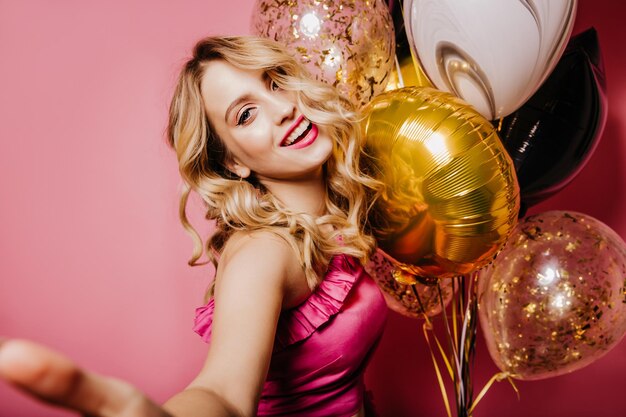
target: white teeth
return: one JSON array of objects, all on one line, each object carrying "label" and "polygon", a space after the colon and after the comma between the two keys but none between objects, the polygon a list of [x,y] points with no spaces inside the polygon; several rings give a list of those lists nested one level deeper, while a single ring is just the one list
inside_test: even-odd
[{"label": "white teeth", "polygon": [[303,118],[299,125],[294,129],[286,140],[284,146],[288,146],[292,144],[306,129],[308,129],[311,124],[311,123],[308,119]]}]

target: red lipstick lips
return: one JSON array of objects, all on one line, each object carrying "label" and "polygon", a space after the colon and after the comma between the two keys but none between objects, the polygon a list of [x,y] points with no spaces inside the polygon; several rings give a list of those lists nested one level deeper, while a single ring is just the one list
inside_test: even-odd
[{"label": "red lipstick lips", "polygon": [[290,127],[284,137],[280,144],[281,147],[290,147],[293,149],[300,149],[311,145],[317,138],[318,134],[318,130],[317,126],[303,116],[302,114]]}]

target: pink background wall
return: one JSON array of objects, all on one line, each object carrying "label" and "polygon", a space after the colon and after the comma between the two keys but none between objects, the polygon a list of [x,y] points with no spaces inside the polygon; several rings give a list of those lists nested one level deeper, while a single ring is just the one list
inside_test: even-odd
[{"label": "pink background wall", "polygon": [[[0,191],[0,336],[33,338],[69,354],[86,367],[127,379],[161,402],[185,385],[201,366],[206,346],[190,331],[194,307],[200,303],[211,269],[185,266],[192,245],[177,221],[178,180],[175,159],[162,140],[168,101],[177,69],[195,40],[206,34],[247,34],[253,0],[199,1],[130,0],[125,2],[0,0]],[[626,154],[626,32],[623,21],[626,5],[608,0],[581,0],[575,33],[592,25],[597,27],[606,65],[610,111],[604,136],[589,164],[568,188],[530,212],[569,208],[601,219],[626,239],[626,193],[626,164],[621,163]],[[476,417],[506,414],[510,416],[623,416],[623,387],[626,380],[626,342],[622,341],[611,353],[585,369],[563,377],[519,385],[522,395],[520,403],[506,383],[495,385],[476,411]],[[366,376],[382,416],[445,416],[419,323],[391,313],[386,334]],[[65,416],[67,412],[49,412],[0,382],[0,417]],[[476,390],[496,371],[479,337],[475,376]]]}]

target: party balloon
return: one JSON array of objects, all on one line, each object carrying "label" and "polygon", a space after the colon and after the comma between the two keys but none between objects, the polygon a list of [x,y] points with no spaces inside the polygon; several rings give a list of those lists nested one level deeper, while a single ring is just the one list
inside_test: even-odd
[{"label": "party balloon", "polygon": [[488,119],[500,118],[509,114],[521,106],[536,90],[554,67],[562,53],[573,26],[577,0],[541,0],[529,1],[507,0],[404,0],[404,8],[407,33],[419,63],[432,83],[439,89],[451,92],[471,104]]},{"label": "party balloon", "polygon": [[376,98],[364,109],[363,131],[366,138],[366,153],[370,156],[364,161],[366,171],[384,184],[384,191],[370,211],[369,222],[380,247],[394,259],[404,264],[404,269],[414,275],[444,278],[471,272],[489,262],[505,241],[515,224],[519,208],[519,191],[513,166],[492,125],[472,108],[454,96],[431,88],[409,87],[384,93]]},{"label": "party balloon", "polygon": [[431,317],[441,313],[442,309],[449,303],[454,293],[451,279],[441,280],[425,280],[417,277],[413,288],[409,285],[401,283],[407,281],[406,273],[395,261],[378,249],[372,256],[369,262],[365,265],[365,269],[378,285],[390,309],[404,316],[412,318],[422,318],[424,314]]},{"label": "party balloon", "polygon": [[257,0],[252,15],[252,30],[254,34],[270,38],[284,44],[304,65],[315,78],[336,86],[340,93],[359,107],[384,90],[394,65],[395,40],[393,24],[386,5],[382,0],[359,1],[349,0],[303,0],[295,1],[273,0]]},{"label": "party balloon", "polygon": [[492,265],[481,272],[479,278],[479,310],[480,320],[491,357],[499,368],[516,378],[530,380],[556,376],[582,368],[602,356],[620,341],[626,331],[626,244],[612,229],[592,217],[573,212],[551,211],[526,218],[522,221]]},{"label": "party balloon", "polygon": [[571,39],[565,52],[552,73],[539,90],[518,110],[502,120],[500,136],[515,165],[521,192],[522,204],[527,207],[548,197],[564,188],[579,172],[591,156],[602,134],[607,115],[607,102],[603,63],[597,36],[593,28]]}]

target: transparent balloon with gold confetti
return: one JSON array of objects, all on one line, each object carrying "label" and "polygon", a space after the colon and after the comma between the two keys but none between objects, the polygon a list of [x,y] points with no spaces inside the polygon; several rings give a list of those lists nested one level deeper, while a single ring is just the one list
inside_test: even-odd
[{"label": "transparent balloon with gold confetti", "polygon": [[602,356],[620,341],[626,332],[626,245],[619,235],[598,220],[578,212],[551,211],[528,217],[520,223],[492,265],[481,271],[479,279],[479,309],[482,328],[491,357],[500,369],[516,379],[533,380],[560,375],[582,368]]},{"label": "transparent balloon with gold confetti", "polygon": [[337,1],[323,0],[257,0],[252,14],[251,29],[253,34],[275,40],[286,46],[289,51],[293,53],[315,78],[335,86],[341,94],[358,107],[367,103],[375,96],[384,90],[394,66],[395,40],[393,23],[386,4],[381,0],[341,0]]}]

